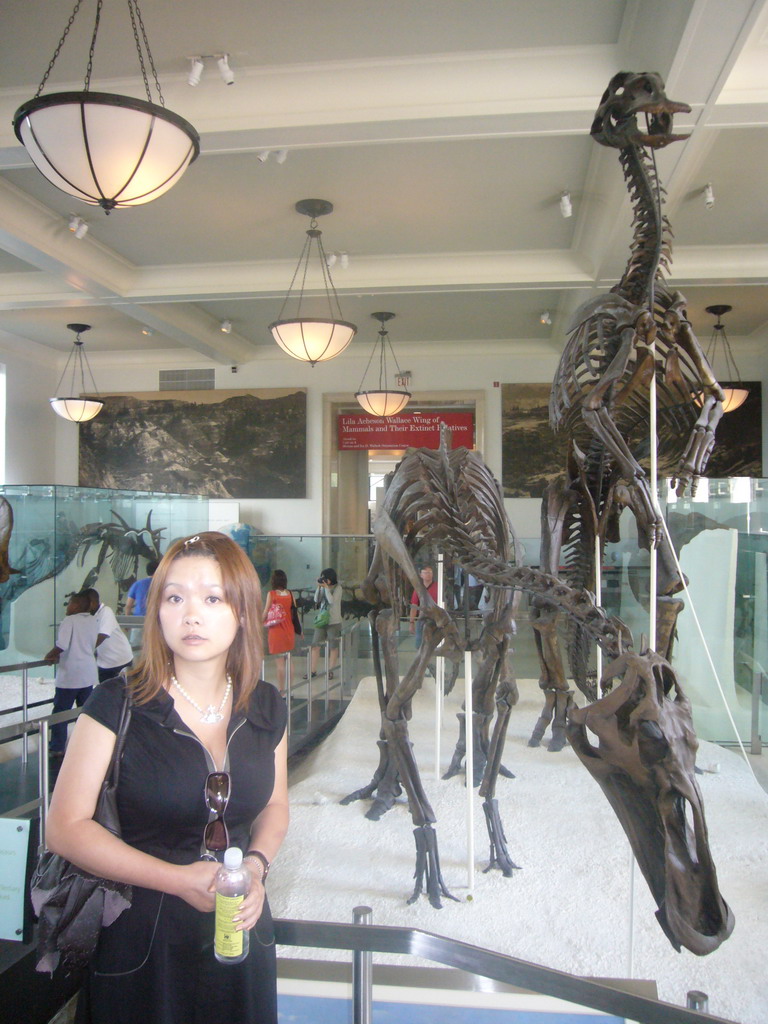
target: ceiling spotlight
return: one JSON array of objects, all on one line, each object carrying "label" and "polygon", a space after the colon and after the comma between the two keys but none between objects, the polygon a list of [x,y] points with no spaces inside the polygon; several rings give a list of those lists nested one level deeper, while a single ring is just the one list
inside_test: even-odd
[{"label": "ceiling spotlight", "polygon": [[70,215],[68,226],[71,233],[72,231],[77,239],[83,239],[88,232],[90,226],[80,217],[76,215]]},{"label": "ceiling spotlight", "polygon": [[204,69],[204,63],[202,57],[197,56],[190,59],[190,68],[187,81],[189,86],[197,86],[200,82]]},{"label": "ceiling spotlight", "polygon": [[561,193],[559,200],[559,206],[562,217],[566,219],[572,217],[572,205],[570,192],[566,190]]},{"label": "ceiling spotlight", "polygon": [[546,325],[551,325],[552,323],[551,315],[549,311],[545,309],[540,315],[539,319],[541,324]]},{"label": "ceiling spotlight", "polygon": [[342,252],[340,255],[340,264],[341,268],[346,270],[349,266],[349,256],[347,252]]},{"label": "ceiling spotlight", "polygon": [[144,326],[141,330],[142,335],[147,336],[152,336],[155,332],[150,328],[148,326]]},{"label": "ceiling spotlight", "polygon": [[704,199],[704,204],[707,209],[712,209],[715,204],[715,198],[712,185],[711,183],[707,183],[702,192]]},{"label": "ceiling spotlight", "polygon": [[234,73],[229,65],[229,54],[224,54],[218,58],[217,62],[221,76],[226,85],[230,85],[234,83],[235,79]]},{"label": "ceiling spotlight", "polygon": [[265,163],[268,159],[271,153],[271,150],[266,149],[258,152],[257,154],[257,158],[260,162]]},{"label": "ceiling spotlight", "polygon": [[288,153],[287,149],[280,149],[275,152],[275,162],[279,164],[285,163]]},{"label": "ceiling spotlight", "polygon": [[338,257],[336,253],[332,251],[327,257],[326,263],[329,269],[336,265]]},{"label": "ceiling spotlight", "polygon": [[232,330],[232,322],[228,319],[224,319],[220,325],[220,331],[226,334],[230,334]]}]

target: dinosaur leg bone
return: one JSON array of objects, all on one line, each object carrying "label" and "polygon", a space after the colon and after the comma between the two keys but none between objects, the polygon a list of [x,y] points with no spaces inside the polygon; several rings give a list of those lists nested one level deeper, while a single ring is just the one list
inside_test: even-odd
[{"label": "dinosaur leg bone", "polygon": [[386,720],[384,727],[390,749],[397,763],[400,776],[408,795],[410,812],[415,826],[416,852],[415,887],[408,903],[414,902],[425,887],[429,902],[438,909],[442,906],[440,897],[454,898],[445,885],[440,869],[436,834],[431,827],[436,818],[425,793],[409,736],[406,721],[401,719],[396,721]]},{"label": "dinosaur leg bone", "polygon": [[549,750],[554,752],[562,749],[565,744],[566,711],[571,701],[571,693],[565,676],[557,629],[557,610],[550,605],[535,600],[532,604],[531,619],[541,670],[539,685],[545,695],[545,702],[528,743],[532,747],[539,746],[549,725],[553,722]]},{"label": "dinosaur leg bone", "polygon": [[633,455],[606,407],[592,408],[585,406],[582,411],[584,421],[602,442],[613,457],[620,465],[623,477],[636,488],[644,509],[644,513],[649,525],[649,535],[651,543],[655,545],[662,535],[662,528],[659,516],[652,497],[645,472]]}]

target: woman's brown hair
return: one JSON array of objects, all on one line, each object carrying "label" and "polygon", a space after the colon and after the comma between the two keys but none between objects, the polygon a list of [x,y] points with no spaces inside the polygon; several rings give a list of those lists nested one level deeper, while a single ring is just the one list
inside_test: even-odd
[{"label": "woman's brown hair", "polygon": [[169,677],[172,653],[163,636],[159,621],[159,612],[170,567],[176,559],[186,557],[206,557],[214,559],[220,567],[225,598],[241,625],[227,655],[226,670],[233,680],[236,706],[239,710],[245,706],[259,678],[263,657],[261,588],[255,569],[244,551],[226,535],[216,532],[205,532],[177,540],[171,545],[154,573],[149,591],[144,627],[142,653],[135,669],[129,674],[136,703],[146,703],[161,691]]},{"label": "woman's brown hair", "polygon": [[287,589],[287,575],[282,569],[277,569],[272,572],[270,583],[270,589]]}]

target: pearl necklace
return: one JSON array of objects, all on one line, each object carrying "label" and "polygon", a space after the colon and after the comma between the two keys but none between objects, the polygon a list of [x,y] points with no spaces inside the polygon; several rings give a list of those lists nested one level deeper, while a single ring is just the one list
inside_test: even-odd
[{"label": "pearl necklace", "polygon": [[175,686],[183,697],[201,714],[201,722],[208,724],[214,724],[219,722],[224,718],[223,711],[232,689],[232,681],[229,675],[226,676],[227,683],[224,694],[217,710],[212,703],[205,710],[200,706],[179,683],[172,673],[170,679],[171,684]]}]

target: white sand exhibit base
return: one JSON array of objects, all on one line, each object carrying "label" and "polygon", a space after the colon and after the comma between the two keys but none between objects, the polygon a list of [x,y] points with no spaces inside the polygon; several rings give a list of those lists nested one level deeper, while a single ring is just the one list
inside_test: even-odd
[{"label": "white sand exhibit base", "polygon": [[[506,879],[497,871],[483,875],[488,853],[484,814],[476,790],[474,803],[475,873],[473,899],[468,902],[466,798],[463,776],[447,781],[435,781],[435,683],[429,678],[414,703],[411,737],[427,793],[434,807],[443,874],[458,902],[445,901],[442,910],[432,908],[424,897],[409,907],[415,856],[411,820],[404,797],[380,822],[366,820],[367,801],[341,806],[340,798],[368,783],[378,762],[379,715],[373,679],[365,679],[336,730],[293,772],[291,790],[292,826],[270,877],[270,899],[275,917],[351,922],[353,907],[362,904],[373,908],[373,924],[415,927],[578,975],[655,980],[662,1000],[684,1006],[689,989],[709,993],[709,1012],[745,1024],[766,1024],[768,1008],[765,962],[768,934],[768,798],[738,754],[706,742],[701,744],[698,761],[711,843],[722,893],[736,915],[735,933],[715,952],[703,958],[673,949],[654,919],[654,904],[640,872],[632,869],[628,841],[602,792],[569,748],[557,753],[526,745],[541,706],[536,682],[521,682],[521,699],[512,714],[503,762],[518,778],[498,780],[497,795],[511,854],[522,869]],[[442,771],[453,754],[461,692],[446,697],[441,743]],[[281,947],[282,957],[349,959],[350,953]],[[374,963],[415,963],[411,958],[375,954]]]}]

